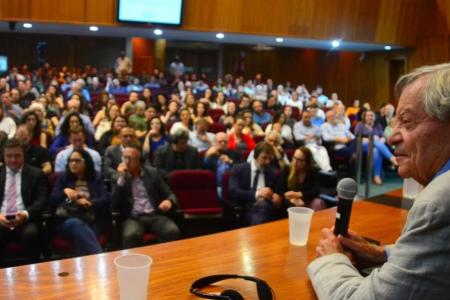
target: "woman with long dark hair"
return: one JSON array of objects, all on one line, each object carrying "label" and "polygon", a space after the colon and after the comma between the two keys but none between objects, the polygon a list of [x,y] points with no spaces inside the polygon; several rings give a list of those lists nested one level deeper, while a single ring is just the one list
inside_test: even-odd
[{"label": "woman with long dark hair", "polygon": [[193,119],[194,125],[199,119],[203,119],[206,120],[208,124],[212,124],[214,122],[211,116],[208,115],[208,105],[200,101],[196,103],[194,107]]},{"label": "woman with long dark hair", "polygon": [[93,161],[89,153],[83,150],[74,150],[69,157],[67,162],[66,171],[59,175],[50,197],[52,205],[55,209],[55,214],[60,224],[57,229],[64,239],[73,243],[75,254],[76,256],[100,253],[102,249],[96,237],[94,228],[99,230],[97,221],[105,210],[108,208],[106,191],[100,174],[95,173]]},{"label": "woman with long dark hair", "polygon": [[[69,135],[70,129],[80,127],[86,132],[84,125],[79,113],[75,112],[71,112],[65,117],[63,122],[61,126],[60,135],[56,136],[49,150],[50,156],[55,156],[58,151],[69,144]],[[87,138],[87,143],[89,147],[93,147],[93,139],[91,135],[86,134]]]},{"label": "woman with long dark hair", "polygon": [[[99,141],[103,134],[106,132],[111,129],[112,121],[114,118],[120,114],[120,109],[118,105],[114,103],[110,105],[109,104],[105,107],[101,117],[98,118],[100,119],[94,119],[93,125],[96,127],[95,135],[94,136],[96,141]],[[101,111],[97,112],[100,113]]]},{"label": "woman with long dark hair", "polygon": [[168,138],[166,133],[164,124],[159,117],[155,116],[150,119],[149,124],[150,124],[150,128],[145,137],[143,145],[143,155],[145,159],[151,162],[153,159],[154,152],[159,148],[164,145],[168,142]]},{"label": "woman with long dark hair", "polygon": [[283,170],[281,180],[281,187],[288,206],[306,206],[316,211],[326,208],[325,202],[319,198],[320,190],[320,183],[318,170],[315,165],[311,151],[306,147],[299,147],[294,153],[289,167]]},{"label": "woman with long dark hair", "polygon": [[29,142],[33,145],[35,145],[40,146],[44,148],[47,148],[47,135],[42,131],[41,122],[41,121],[38,115],[35,111],[31,110],[29,110],[24,113],[21,118],[20,123],[21,124],[26,124],[32,136],[31,142]]}]

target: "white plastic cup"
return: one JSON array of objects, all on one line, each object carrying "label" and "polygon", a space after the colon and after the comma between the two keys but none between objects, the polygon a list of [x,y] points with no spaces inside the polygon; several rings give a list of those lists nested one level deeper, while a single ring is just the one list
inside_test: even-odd
[{"label": "white plastic cup", "polygon": [[288,211],[289,225],[289,236],[291,244],[297,246],[303,246],[307,244],[310,228],[312,216],[314,211],[312,209],[304,207],[291,207],[286,211]]},{"label": "white plastic cup", "polygon": [[136,300],[143,300],[147,299],[147,295],[149,278],[149,274],[153,260],[150,256],[139,254],[125,254],[114,259],[114,263],[116,267],[119,282],[120,298],[122,300],[127,300],[131,299]]}]

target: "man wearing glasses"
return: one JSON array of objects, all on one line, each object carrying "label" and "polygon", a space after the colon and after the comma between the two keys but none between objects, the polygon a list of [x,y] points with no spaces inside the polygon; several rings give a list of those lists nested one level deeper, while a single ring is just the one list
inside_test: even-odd
[{"label": "man wearing glasses", "polygon": [[120,211],[124,220],[122,230],[122,244],[124,248],[139,247],[144,232],[150,232],[156,235],[161,242],[178,239],[180,234],[177,226],[173,220],[166,215],[175,209],[177,202],[176,197],[162,178],[158,170],[152,167],[142,165],[142,156],[140,147],[134,144],[130,144],[124,148],[123,155],[123,162],[118,165],[117,172],[117,177],[116,186],[113,192],[111,201],[112,211]]}]

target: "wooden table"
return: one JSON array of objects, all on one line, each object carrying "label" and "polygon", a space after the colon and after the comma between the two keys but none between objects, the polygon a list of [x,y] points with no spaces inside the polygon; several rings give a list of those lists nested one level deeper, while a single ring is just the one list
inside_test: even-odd
[{"label": "wooden table", "polygon": [[[287,220],[283,220],[246,228],[195,238],[151,246],[101,254],[0,270],[0,299],[118,299],[118,285],[113,259],[123,253],[140,253],[150,255],[154,260],[150,276],[149,297],[153,299],[197,299],[189,293],[190,284],[199,277],[221,273],[245,274],[258,277],[267,281],[274,290],[277,299],[316,299],[315,294],[306,273],[306,266],[315,258],[315,247],[320,237],[320,229],[334,225],[336,208],[331,208],[314,214],[308,246],[304,247],[290,246],[289,241]],[[350,227],[365,236],[379,240],[384,244],[395,242],[405,222],[407,214],[406,210],[363,201],[354,204]],[[238,289],[247,299],[257,299],[254,283],[242,280],[227,280],[217,284],[221,287],[211,288],[218,291],[228,288]],[[64,277],[57,275],[63,272],[70,273]]]}]

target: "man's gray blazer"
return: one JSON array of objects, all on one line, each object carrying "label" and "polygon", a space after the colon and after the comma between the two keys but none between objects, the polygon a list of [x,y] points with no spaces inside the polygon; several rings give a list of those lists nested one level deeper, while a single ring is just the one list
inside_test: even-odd
[{"label": "man's gray blazer", "polygon": [[390,249],[388,260],[381,268],[375,270],[366,278],[362,277],[344,254],[325,255],[313,261],[308,267],[308,273],[314,288],[319,299],[450,299],[450,170],[443,174],[431,181],[416,199],[408,215],[407,221],[401,235],[396,242]]}]

